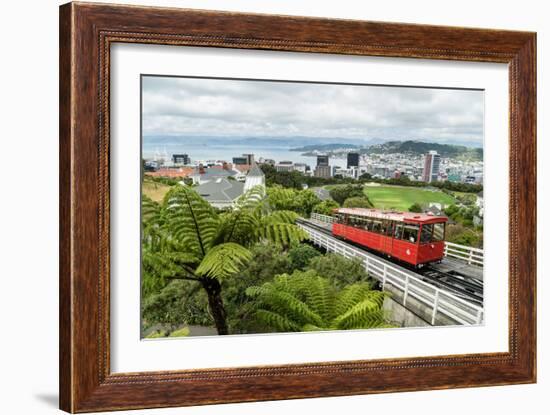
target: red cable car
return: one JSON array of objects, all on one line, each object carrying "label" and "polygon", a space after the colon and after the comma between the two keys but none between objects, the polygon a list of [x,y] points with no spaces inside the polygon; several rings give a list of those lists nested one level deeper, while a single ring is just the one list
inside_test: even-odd
[{"label": "red cable car", "polygon": [[332,228],[333,235],[356,243],[360,245],[416,267],[433,262],[440,261],[444,255],[445,228],[448,217],[409,212],[387,211],[376,209],[354,208],[341,208],[333,210],[337,219]]}]

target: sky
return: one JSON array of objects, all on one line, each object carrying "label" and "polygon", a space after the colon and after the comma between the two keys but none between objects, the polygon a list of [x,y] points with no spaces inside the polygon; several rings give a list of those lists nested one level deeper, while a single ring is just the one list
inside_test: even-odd
[{"label": "sky", "polygon": [[142,81],[143,136],[177,135],[186,136],[285,137],[299,136],[350,139],[419,140],[460,144],[483,142],[484,91],[358,85],[302,83],[194,78],[159,77],[143,76]]}]

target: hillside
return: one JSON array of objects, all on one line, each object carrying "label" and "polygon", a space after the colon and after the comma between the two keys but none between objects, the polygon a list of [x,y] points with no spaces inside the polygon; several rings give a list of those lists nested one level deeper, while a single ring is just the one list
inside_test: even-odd
[{"label": "hillside", "polygon": [[483,148],[472,148],[464,146],[445,144],[430,143],[417,141],[407,140],[409,141],[392,141],[381,144],[372,145],[366,148],[361,152],[379,154],[400,153],[424,154],[430,151],[435,150],[444,157],[456,158],[461,157],[467,157],[471,159],[476,159],[481,160],[483,157]]},{"label": "hillside", "polygon": [[351,149],[362,154],[382,154],[403,153],[415,155],[421,155],[433,150],[437,151],[442,157],[467,159],[471,161],[479,160],[483,160],[483,149],[479,147],[469,147],[461,145],[432,143],[418,141],[409,140],[405,141],[390,141],[383,143],[361,146],[350,144],[324,144],[310,145],[299,148],[295,148],[290,151],[302,151],[304,156],[312,156],[319,152],[322,152],[331,156],[343,156]]}]

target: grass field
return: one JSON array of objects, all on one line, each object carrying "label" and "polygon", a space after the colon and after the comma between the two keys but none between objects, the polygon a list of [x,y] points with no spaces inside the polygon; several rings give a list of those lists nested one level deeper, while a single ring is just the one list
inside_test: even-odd
[{"label": "grass field", "polygon": [[159,203],[163,199],[165,194],[167,193],[170,188],[170,186],[155,182],[146,180],[142,182],[142,189],[143,195],[147,196],[153,200]]},{"label": "grass field", "polygon": [[390,186],[383,185],[379,186],[365,186],[364,190],[370,200],[374,205],[375,208],[387,209],[392,208],[399,210],[407,211],[410,206],[415,203],[422,205],[427,205],[430,203],[439,203],[445,205],[453,204],[457,201],[451,196],[440,191],[435,190],[433,191],[420,188],[396,186]]}]

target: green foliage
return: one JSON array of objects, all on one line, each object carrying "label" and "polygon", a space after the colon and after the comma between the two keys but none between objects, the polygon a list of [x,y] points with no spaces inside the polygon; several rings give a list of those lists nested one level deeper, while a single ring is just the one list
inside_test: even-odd
[{"label": "green foliage", "polygon": [[183,327],[183,328],[170,332],[160,329],[161,330],[156,330],[145,336],[145,338],[150,339],[162,338],[169,337],[184,337],[188,336],[190,332],[189,327]]},{"label": "green foliage", "polygon": [[332,199],[327,199],[329,200],[325,200],[318,204],[313,208],[312,212],[321,214],[326,215],[332,215],[332,211],[340,206]]},{"label": "green foliage", "polygon": [[161,177],[155,176],[145,175],[143,180],[164,184],[170,186],[174,186],[178,184],[182,179],[182,178]]},{"label": "green foliage", "polygon": [[245,291],[249,286],[260,285],[272,279],[275,275],[292,272],[293,268],[288,254],[279,246],[269,243],[259,243],[249,248],[252,254],[252,258],[239,274],[234,278],[229,279],[223,282],[223,300],[226,307],[228,318],[228,323],[231,333],[245,333],[254,331],[254,323],[249,316],[251,313],[250,302],[250,298],[246,296]]},{"label": "green foliage", "polygon": [[206,294],[201,290],[199,285],[192,282],[180,280],[173,280],[157,293],[149,295],[143,299],[142,306],[142,315],[145,328],[160,324],[170,331],[182,324],[203,325],[212,325],[212,319],[208,311],[207,300]]},{"label": "green foliage", "polygon": [[342,205],[346,199],[354,197],[365,197],[363,189],[363,185],[346,185],[342,186],[338,186],[333,188],[329,191],[331,197],[340,205]]},{"label": "green foliage", "polygon": [[262,164],[260,167],[263,172],[265,176],[267,186],[279,185],[286,188],[302,189],[305,181],[304,176],[301,172],[295,171],[288,172],[288,171],[281,172],[277,172],[274,166],[267,164]]},{"label": "green foliage", "polygon": [[450,218],[457,223],[467,227],[473,227],[473,220],[475,214],[476,216],[479,212],[479,209],[475,206],[466,206],[460,207],[456,205],[449,205],[445,210],[445,214]]},{"label": "green foliage", "polygon": [[329,279],[318,276],[313,270],[305,272],[296,271],[291,275],[285,274],[277,276],[272,282],[267,282],[260,286],[251,287],[246,291],[249,296],[254,299],[255,319],[268,330],[277,332],[296,331],[310,331],[375,328],[380,327],[389,327],[382,309],[385,293],[372,290],[368,284],[360,283],[354,284],[340,290]]},{"label": "green foliage", "polygon": [[364,195],[360,197],[351,197],[346,199],[343,204],[343,207],[348,208],[372,208],[373,206],[369,199]]},{"label": "green foliage", "polygon": [[290,188],[285,188],[278,185],[267,188],[268,202],[273,209],[278,210],[283,210],[292,211],[304,216],[309,217],[314,207],[320,203],[320,199],[316,196],[314,192],[310,190],[298,190]]},{"label": "green foliage", "polygon": [[316,257],[320,256],[321,254],[318,250],[311,246],[306,244],[299,244],[292,247],[288,250],[288,255],[290,259],[291,263],[292,269],[299,269],[303,270],[309,265],[311,260]]},{"label": "green foliage", "polygon": [[188,336],[190,332],[189,327],[183,327],[183,328],[176,330],[170,333],[169,337],[184,337]]},{"label": "green foliage", "polygon": [[[226,315],[222,300],[220,283],[238,274],[252,258],[252,254],[247,248],[258,242],[269,241],[284,248],[298,243],[305,238],[305,232],[295,225],[297,213],[290,211],[274,211],[268,201],[261,186],[252,189],[239,199],[234,209],[228,212],[218,213],[189,186],[174,186],[166,195],[161,205],[147,198],[143,198],[142,250],[144,314],[149,310],[148,323],[153,324],[163,321],[172,323],[177,319],[189,318],[182,310],[189,306],[185,303],[167,300],[174,297],[167,288],[174,279],[195,282],[196,286],[204,288],[209,299],[210,311],[221,335],[228,329],[225,323]],[[154,314],[152,310],[153,304],[160,305],[161,314]]]},{"label": "green foliage", "polygon": [[423,210],[421,205],[419,203],[415,203],[411,205],[408,210],[410,212],[422,213]]},{"label": "green foliage", "polygon": [[157,330],[150,333],[150,334],[146,336],[147,339],[151,339],[160,338],[166,337],[166,332],[162,330]]},{"label": "green foliage", "polygon": [[252,257],[251,251],[236,243],[228,242],[216,246],[210,249],[194,272],[196,276],[205,276],[222,280],[236,274]]},{"label": "green foliage", "polygon": [[357,258],[349,259],[337,254],[332,253],[315,257],[309,262],[309,268],[315,271],[317,275],[329,279],[334,284],[339,287],[342,287],[359,282],[366,283],[372,285],[372,280],[369,278],[367,273],[361,260]]},{"label": "green foliage", "polygon": [[450,242],[462,245],[474,247],[479,248],[483,248],[483,232],[482,228],[469,228],[459,223],[457,224],[451,224],[447,225],[446,234],[446,240]]}]

